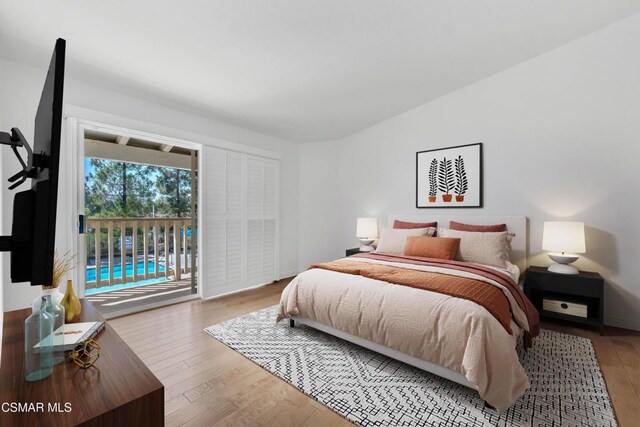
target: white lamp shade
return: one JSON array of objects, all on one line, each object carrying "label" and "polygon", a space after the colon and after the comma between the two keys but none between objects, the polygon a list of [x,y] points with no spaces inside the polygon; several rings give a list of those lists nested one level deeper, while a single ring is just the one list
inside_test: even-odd
[{"label": "white lamp shade", "polygon": [[544,223],[542,249],[551,252],[582,253],[586,252],[584,228],[584,223],[580,222],[560,221],[548,221]]},{"label": "white lamp shade", "polygon": [[357,218],[357,226],[356,237],[361,238],[378,238],[378,223],[377,218]]}]

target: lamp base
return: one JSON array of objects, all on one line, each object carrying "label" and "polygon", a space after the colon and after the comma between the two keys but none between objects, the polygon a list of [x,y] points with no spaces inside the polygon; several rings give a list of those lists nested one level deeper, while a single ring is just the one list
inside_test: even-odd
[{"label": "lamp base", "polygon": [[579,274],[579,271],[576,267],[569,265],[577,260],[579,256],[575,254],[569,254],[564,252],[562,253],[549,253],[548,255],[555,263],[548,267],[548,271],[560,274],[575,275]]},{"label": "lamp base", "polygon": [[579,274],[579,270],[575,267],[571,265],[566,264],[554,263],[548,267],[548,271],[555,273],[562,274],[571,275],[575,275]]},{"label": "lamp base", "polygon": [[371,246],[374,241],[374,239],[359,239],[361,243],[361,247],[358,249],[362,252],[370,252],[374,250],[373,246]]}]

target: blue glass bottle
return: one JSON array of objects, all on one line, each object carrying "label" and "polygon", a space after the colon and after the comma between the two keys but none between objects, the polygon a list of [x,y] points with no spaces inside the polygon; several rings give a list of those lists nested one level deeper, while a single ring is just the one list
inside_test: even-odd
[{"label": "blue glass bottle", "polygon": [[45,294],[44,296],[46,311],[54,317],[53,322],[53,331],[54,333],[51,345],[52,345],[51,357],[49,359],[52,366],[64,362],[65,356],[63,347],[64,345],[64,334],[55,335],[55,332],[65,324],[65,312],[64,307],[57,303],[52,299],[51,295]]},{"label": "blue glass bottle", "polygon": [[25,355],[26,381],[37,381],[47,377],[52,374],[51,351],[54,316],[47,312],[46,307],[46,301],[44,297],[40,301],[39,309],[28,317],[25,321]]}]

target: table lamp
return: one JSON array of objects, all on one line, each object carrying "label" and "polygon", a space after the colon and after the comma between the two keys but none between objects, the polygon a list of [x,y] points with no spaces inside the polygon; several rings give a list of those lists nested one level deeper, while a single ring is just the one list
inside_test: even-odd
[{"label": "table lamp", "polygon": [[378,236],[378,225],[377,218],[357,218],[357,229],[356,234],[361,243],[360,251],[365,252],[370,252],[374,250],[374,249],[371,245]]},{"label": "table lamp", "polygon": [[548,267],[548,271],[563,274],[578,274],[579,272],[577,268],[568,264],[576,261],[579,257],[578,253],[582,253],[586,252],[584,228],[584,223],[580,222],[562,221],[544,221],[542,249],[546,251],[551,251],[548,255],[555,263]]}]

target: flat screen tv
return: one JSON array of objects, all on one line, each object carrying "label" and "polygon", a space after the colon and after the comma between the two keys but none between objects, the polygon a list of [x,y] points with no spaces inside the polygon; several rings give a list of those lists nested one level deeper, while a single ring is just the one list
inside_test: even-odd
[{"label": "flat screen tv", "polygon": [[[12,223],[12,236],[3,236],[0,245],[2,250],[11,252],[11,282],[31,282],[31,285],[52,285],[55,244],[56,218],[63,104],[65,56],[65,40],[58,38],[50,63],[36,115],[32,151],[19,129],[13,128],[10,133],[0,133],[0,143],[11,146],[24,169],[8,179],[13,183],[11,190],[30,178],[32,184],[30,189],[16,193],[14,200]],[[26,152],[26,160],[20,156],[20,147]]]}]

